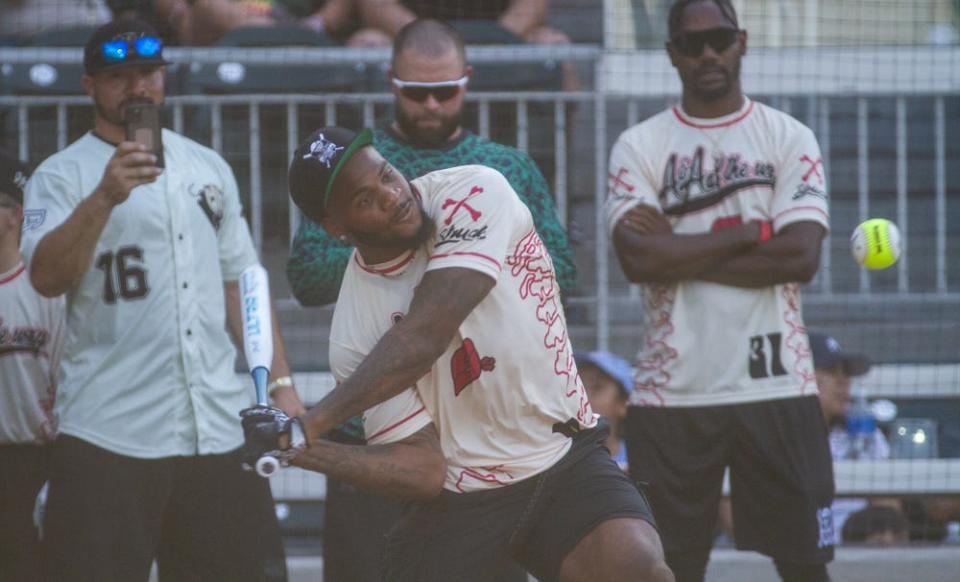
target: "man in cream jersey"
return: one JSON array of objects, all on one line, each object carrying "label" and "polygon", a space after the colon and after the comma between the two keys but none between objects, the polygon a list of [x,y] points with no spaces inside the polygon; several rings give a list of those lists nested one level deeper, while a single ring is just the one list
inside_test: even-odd
[{"label": "man in cream jersey", "polygon": [[42,561],[39,550],[39,541],[33,519],[34,502],[47,476],[50,442],[56,437],[56,420],[51,412],[56,393],[59,360],[64,330],[64,302],[62,297],[50,299],[40,296],[32,286],[19,250],[19,244],[24,217],[22,189],[28,178],[28,170],[20,161],[0,150],[0,468],[0,580],[42,580]]},{"label": "man in cream jersey", "polygon": [[[599,430],[574,362],[552,262],[534,227],[531,214],[501,173],[483,166],[463,166],[437,171],[409,182],[372,147],[372,132],[322,127],[296,151],[288,176],[292,195],[300,210],[334,236],[344,237],[356,247],[347,267],[331,329],[331,365],[340,385],[302,418],[290,419],[271,409],[253,408],[243,413],[249,453],[277,450],[295,464],[387,492],[387,480],[418,478],[406,463],[384,457],[380,466],[348,475],[340,465],[358,466],[365,448],[382,450],[416,436],[438,438],[448,469],[433,491],[421,491],[387,541],[385,580],[397,581],[498,580],[514,571],[518,562],[540,580],[670,580],[645,499],[604,450],[605,431]],[[362,410],[367,447],[358,446],[331,458],[323,434]]]},{"label": "man in cream jersey", "polygon": [[630,474],[649,485],[652,508],[662,531],[667,560],[679,581],[702,581],[710,553],[725,467],[731,467],[731,492],[737,547],[770,555],[784,580],[812,582],[827,580],[826,564],[832,557],[832,465],[801,306],[800,284],[810,280],[818,268],[821,243],[829,227],[826,173],[814,133],[790,116],[751,100],[742,93],[739,75],[747,40],[730,0],[677,0],[669,12],[667,52],[683,83],[682,102],[623,132],[612,149],[609,168],[608,224],[620,265],[630,281],[640,283],[643,318],[635,381],[625,426]]},{"label": "man in cream jersey", "polygon": [[[147,580],[152,561],[157,558],[161,579],[246,580],[285,579],[285,564],[268,483],[241,468],[242,432],[235,415],[252,401],[252,388],[234,375],[235,348],[225,328],[240,342],[239,273],[258,259],[241,212],[235,178],[224,160],[213,151],[171,131],[163,130],[165,169],[142,145],[124,140],[124,114],[130,104],[163,102],[164,63],[160,38],[147,23],[122,19],[97,29],[85,48],[83,85],[96,107],[94,130],[39,165],[26,189],[26,214],[33,217],[24,234],[23,248],[35,287],[45,296],[66,295],[68,310],[61,383],[55,410],[60,422],[60,435],[54,445],[45,529],[52,580]],[[283,346],[275,328],[273,376],[289,376]],[[291,387],[274,394],[278,404],[293,414],[303,411]]]}]

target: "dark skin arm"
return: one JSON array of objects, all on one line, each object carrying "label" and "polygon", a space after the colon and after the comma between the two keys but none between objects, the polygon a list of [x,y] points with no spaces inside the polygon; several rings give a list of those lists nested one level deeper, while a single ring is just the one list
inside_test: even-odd
[{"label": "dark skin arm", "polygon": [[760,229],[757,223],[738,225],[715,232],[695,235],[678,235],[673,233],[670,225],[660,212],[648,205],[639,205],[628,212],[618,223],[613,234],[613,241],[618,259],[625,274],[632,283],[668,283],[695,278],[711,269],[719,262],[735,257],[748,251],[757,245]]},{"label": "dark skin arm", "polygon": [[398,394],[418,381],[444,352],[464,320],[486,296],[496,283],[491,277],[472,269],[452,267],[428,271],[415,291],[408,313],[385,334],[352,375],[331,392],[302,418],[309,440],[332,429],[349,418]]},{"label": "dark skin arm", "polygon": [[709,269],[699,274],[697,278],[726,285],[747,288],[760,288],[790,282],[810,282],[819,267],[821,244],[826,232],[823,226],[814,222],[802,221],[788,225],[766,242],[756,246],[746,253],[719,261]]},{"label": "dark skin arm", "polygon": [[292,462],[294,466],[323,473],[334,479],[349,483],[367,491],[379,494],[410,499],[428,499],[440,493],[445,479],[446,465],[435,427],[431,424],[411,436],[398,442],[380,445],[347,445],[323,439],[312,440],[310,447],[299,452]]}]

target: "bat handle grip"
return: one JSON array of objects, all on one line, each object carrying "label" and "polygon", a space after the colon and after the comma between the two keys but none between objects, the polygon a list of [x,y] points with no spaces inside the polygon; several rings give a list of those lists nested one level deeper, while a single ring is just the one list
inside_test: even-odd
[{"label": "bat handle grip", "polygon": [[253,378],[256,396],[257,405],[268,405],[268,397],[266,388],[269,375],[269,369],[263,366],[258,366],[251,370],[251,375]]},{"label": "bat handle grip", "polygon": [[278,472],[280,467],[279,462],[276,458],[268,455],[264,455],[257,460],[255,467],[256,472],[260,477],[269,478],[273,476]]}]

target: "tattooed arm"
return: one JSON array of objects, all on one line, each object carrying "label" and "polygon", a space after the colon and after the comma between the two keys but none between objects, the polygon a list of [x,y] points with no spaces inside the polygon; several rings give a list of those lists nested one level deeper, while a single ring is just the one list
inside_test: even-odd
[{"label": "tattooed arm", "polygon": [[316,435],[323,434],[349,418],[398,394],[403,390],[414,385],[445,351],[463,321],[486,296],[497,282],[491,277],[472,268],[451,267],[428,271],[417,288],[406,316],[390,328],[351,376],[345,380],[302,418],[310,442]]},{"label": "tattooed arm", "polygon": [[398,442],[379,445],[346,445],[323,439],[312,440],[309,448],[299,451],[291,464],[305,469],[324,473],[330,477],[374,493],[406,498],[425,499],[437,495],[442,489],[445,477],[446,467],[437,432],[433,425],[429,424],[411,436]]}]

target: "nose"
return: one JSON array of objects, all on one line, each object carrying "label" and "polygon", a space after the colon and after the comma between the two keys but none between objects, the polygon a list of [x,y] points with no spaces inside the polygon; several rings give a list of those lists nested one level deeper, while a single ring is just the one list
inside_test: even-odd
[{"label": "nose", "polygon": [[378,197],[379,205],[384,212],[391,212],[401,200],[400,190],[399,186],[394,186],[392,187],[383,187],[380,192]]},{"label": "nose", "polygon": [[424,105],[427,109],[434,110],[438,109],[441,104],[436,98],[433,93],[429,93],[425,101],[424,100]]}]

